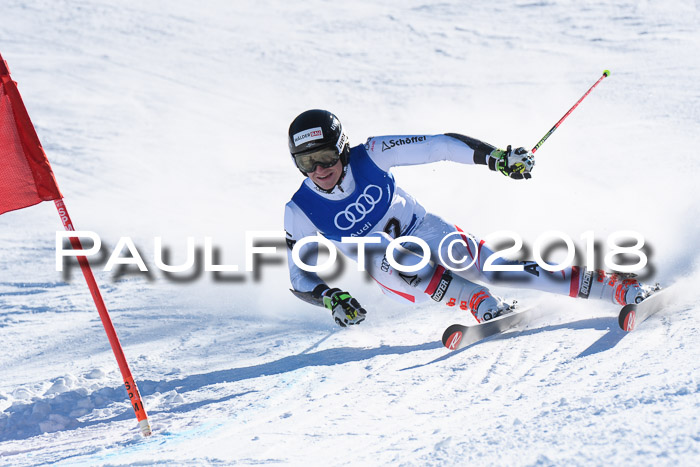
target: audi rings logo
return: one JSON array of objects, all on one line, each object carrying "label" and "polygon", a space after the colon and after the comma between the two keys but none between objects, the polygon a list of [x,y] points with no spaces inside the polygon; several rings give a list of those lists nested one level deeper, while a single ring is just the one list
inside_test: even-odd
[{"label": "audi rings logo", "polygon": [[372,211],[377,203],[382,199],[383,191],[378,185],[368,185],[365,189],[362,194],[360,194],[355,202],[350,204],[342,211],[337,214],[334,219],[335,225],[339,230],[351,230],[356,224],[364,219],[366,215]]}]

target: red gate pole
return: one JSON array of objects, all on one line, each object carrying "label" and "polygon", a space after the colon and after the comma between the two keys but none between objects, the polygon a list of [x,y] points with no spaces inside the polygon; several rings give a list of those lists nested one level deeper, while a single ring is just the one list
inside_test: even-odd
[{"label": "red gate pole", "polygon": [[[76,256],[97,309],[122,375],[127,392],[143,435],[151,436],[151,429],[146,411],[136,384],[130,370],[120,343],[107,309],[96,282],[87,258],[83,256]],[[66,232],[75,230],[62,198],[54,201]],[[83,250],[80,240],[76,237],[69,237],[73,250]]]},{"label": "red gate pole", "polygon": [[[15,82],[11,79],[9,68],[0,54],[0,134],[3,140],[2,151],[0,155],[3,170],[9,173],[0,178],[0,182],[11,182],[22,188],[18,192],[12,184],[0,191],[0,214],[12,210],[24,208],[45,201],[53,199],[66,231],[75,231],[67,211],[49,163],[20,95]],[[151,435],[151,428],[137,387],[132,376],[117,336],[86,256],[82,255],[77,257],[123,377],[124,383],[142,432],[145,437]],[[73,250],[83,250],[81,243],[77,237],[69,237]]]}]

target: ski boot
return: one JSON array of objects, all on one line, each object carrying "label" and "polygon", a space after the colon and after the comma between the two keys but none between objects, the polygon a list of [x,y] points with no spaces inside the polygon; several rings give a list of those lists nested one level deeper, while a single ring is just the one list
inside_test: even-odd
[{"label": "ski boot", "polygon": [[611,301],[616,304],[623,306],[629,304],[635,304],[639,303],[659,289],[658,284],[652,286],[641,284],[636,278],[635,274],[622,273],[608,274],[601,270],[591,271],[584,270],[581,276],[581,281],[579,289],[579,297],[586,298],[594,298]]},{"label": "ski boot", "polygon": [[469,305],[469,309],[478,322],[485,322],[500,316],[514,312],[516,307],[516,301],[509,303],[497,296],[492,295],[487,288],[483,288],[474,292],[470,298]]},{"label": "ski boot", "polygon": [[459,276],[453,276],[451,271],[437,270],[442,273],[441,277],[436,275],[435,278],[440,277],[439,281],[432,281],[433,287],[425,290],[434,301],[444,302],[447,307],[458,307],[462,310],[469,311],[479,323],[490,320],[494,318],[514,311],[515,301],[511,304],[504,301],[499,297],[492,295],[487,288],[467,280]]}]

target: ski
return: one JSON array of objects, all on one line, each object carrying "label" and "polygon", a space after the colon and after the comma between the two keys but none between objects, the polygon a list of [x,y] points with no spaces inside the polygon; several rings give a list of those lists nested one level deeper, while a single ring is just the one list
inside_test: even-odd
[{"label": "ski", "polygon": [[525,308],[485,322],[480,324],[470,325],[453,324],[444,331],[442,338],[442,342],[445,347],[451,350],[456,350],[462,348],[496,334],[499,334],[520,324],[527,321],[529,317],[529,312],[533,308]]},{"label": "ski", "polygon": [[633,330],[642,322],[655,313],[665,308],[671,301],[674,295],[670,287],[656,292],[638,304],[629,304],[624,306],[621,310],[618,317],[618,322],[621,329],[628,332]]}]

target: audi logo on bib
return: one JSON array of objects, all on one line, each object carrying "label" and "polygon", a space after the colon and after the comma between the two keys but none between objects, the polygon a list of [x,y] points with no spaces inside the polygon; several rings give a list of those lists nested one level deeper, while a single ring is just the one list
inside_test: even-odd
[{"label": "audi logo on bib", "polygon": [[345,209],[336,215],[334,221],[337,228],[341,230],[351,230],[356,224],[364,219],[366,215],[372,211],[377,203],[382,199],[383,191],[378,185],[368,185],[364,190],[362,194],[360,194],[355,202],[348,205]]}]

